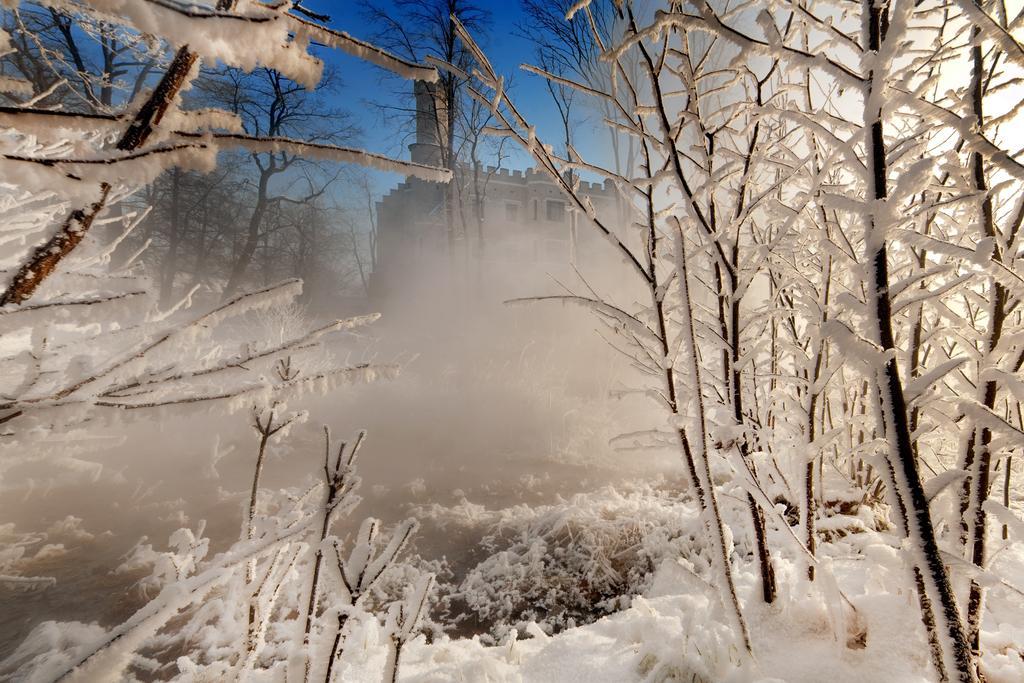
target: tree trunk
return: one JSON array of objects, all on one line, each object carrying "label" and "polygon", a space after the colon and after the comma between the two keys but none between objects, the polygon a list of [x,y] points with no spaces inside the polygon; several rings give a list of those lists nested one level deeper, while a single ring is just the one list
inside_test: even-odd
[{"label": "tree trunk", "polygon": [[[887,358],[874,370],[881,424],[889,447],[886,457],[890,491],[900,530],[910,539],[913,552],[913,567],[924,621],[930,637],[933,661],[941,678],[973,683],[978,680],[961,617],[934,533],[929,508],[914,455],[909,427],[907,406],[896,360],[889,286],[886,225],[879,225],[873,210],[868,215],[865,240],[869,294],[868,319],[869,332]],[[877,74],[871,73],[866,81],[865,106],[878,107],[864,112],[869,135],[868,166],[871,181],[868,201],[878,206],[887,200],[887,165],[881,107],[875,95]],[[889,4],[863,0],[863,10],[867,16],[866,27],[868,50],[876,54],[880,51],[888,25]]]},{"label": "tree trunk", "polygon": [[[1009,509],[1010,503],[1011,476],[1012,466],[1012,456],[1008,456],[1005,465],[1003,491],[1003,506]],[[1002,527],[1002,540],[1008,540],[1008,527],[1005,523]]]},{"label": "tree trunk", "polygon": [[[684,362],[692,384],[693,398],[695,402],[694,413],[690,420],[694,438],[690,440],[687,429],[680,427],[678,433],[691,477],[703,511],[708,538],[713,547],[720,577],[725,583],[723,591],[743,643],[749,653],[752,649],[749,633],[739,603],[731,568],[730,551],[725,542],[724,523],[722,519],[710,467],[706,418],[702,388],[702,375],[696,352],[696,340],[693,324],[693,310],[689,287],[685,241],[681,226],[677,226],[673,239],[676,265],[676,275],[681,303],[681,331]],[[678,417],[682,420],[688,417],[677,410]]]},{"label": "tree trunk", "polygon": [[[991,429],[974,425],[970,439],[973,443],[973,461],[969,470],[967,518],[970,560],[977,566],[983,568],[986,560],[986,530],[987,516],[983,505],[989,494],[991,482]],[[986,347],[979,363],[979,388],[983,405],[990,410],[995,408],[998,391],[997,381],[991,379],[982,383],[981,376],[994,362],[1006,315],[1007,291],[999,282],[990,277],[989,284],[988,330],[986,337]],[[995,226],[992,201],[989,192],[982,154],[976,151],[971,154],[974,187],[982,199],[980,220],[981,238],[995,238]],[[980,128],[984,121],[983,97],[984,93],[984,59],[978,29],[974,29],[974,46],[971,50],[972,62],[971,100],[973,113],[977,120],[976,125]],[[980,633],[984,593],[983,587],[975,580],[970,583],[967,618],[967,634],[975,661],[980,657]],[[998,242],[994,243],[992,259],[1000,260]]]},{"label": "tree trunk", "polygon": [[246,238],[241,250],[236,257],[227,283],[223,295],[224,300],[230,299],[242,285],[248,268],[254,256],[260,240],[262,222],[268,206],[268,200],[267,191],[270,177],[275,173],[275,167],[272,160],[269,166],[261,169],[258,185],[257,200],[252,212],[247,228]]},{"label": "tree trunk", "polygon": [[[270,429],[273,423],[274,416],[272,411],[267,422],[267,428],[261,432],[256,463],[254,469],[254,474],[246,520],[246,539],[252,541],[255,537],[255,521],[258,498],[259,485],[265,458],[267,444],[271,434]],[[256,612],[256,595],[250,595],[249,599],[248,612],[248,621],[246,635],[246,652],[252,652],[255,646]],[[252,586],[255,578],[255,559],[250,559],[246,566],[246,587]]]},{"label": "tree trunk", "polygon": [[[750,451],[743,410],[742,385],[742,376],[738,367],[740,343],[740,301],[735,295],[737,288],[736,278],[734,274],[729,277],[729,295],[720,294],[719,301],[728,298],[729,322],[721,321],[723,330],[728,330],[728,343],[724,353],[724,363],[728,389],[733,411],[733,418],[737,427],[743,430],[738,443],[741,458],[747,459]],[[755,544],[762,587],[762,596],[765,603],[772,604],[777,596],[777,588],[775,572],[768,545],[765,515],[751,492],[747,492],[747,503],[755,539]],[[738,245],[734,244],[732,250],[734,268],[738,266]],[[756,471],[751,467],[751,476],[756,477]],[[725,313],[720,303],[720,315]]]},{"label": "tree trunk", "polygon": [[171,185],[168,233],[168,248],[161,267],[159,302],[160,308],[166,308],[173,299],[174,281],[177,269],[178,255],[182,234],[180,204],[181,204],[180,187],[181,170],[176,168],[171,171]]}]

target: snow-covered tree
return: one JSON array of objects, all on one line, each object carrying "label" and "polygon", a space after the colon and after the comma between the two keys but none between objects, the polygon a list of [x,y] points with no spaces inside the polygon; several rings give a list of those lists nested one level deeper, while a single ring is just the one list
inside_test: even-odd
[{"label": "snow-covered tree", "polygon": [[[900,2],[852,5],[776,3],[771,14],[754,2],[729,7],[715,2],[669,3],[659,10],[616,2],[617,31],[602,35],[593,2],[572,4],[565,20],[589,27],[614,75],[609,84],[570,78],[530,66],[527,70],[620,110],[608,125],[637,143],[641,162],[621,173],[573,153],[559,158],[520,114],[481,53],[483,88],[473,94],[500,114],[492,133],[516,140],[547,170],[575,207],[622,258],[625,270],[649,291],[651,305],[621,304],[593,293],[552,297],[589,306],[606,322],[632,364],[655,384],[645,391],[672,414],[676,432],[625,435],[624,443],[679,443],[718,550],[717,576],[742,630],[742,614],[729,578],[731,557],[710,464],[724,455],[751,505],[766,599],[770,599],[770,551],[758,508],[772,512],[771,525],[796,538],[774,503],[797,509],[808,578],[816,577],[816,520],[827,500],[824,459],[851,475],[845,484],[861,488],[864,502],[877,507],[884,491],[895,544],[905,548],[909,580],[916,590],[937,677],[952,680],[976,680],[986,511],[996,509],[990,497],[993,435],[1003,429],[1010,444],[1020,434],[1009,402],[996,412],[999,381],[1017,372],[1015,342],[1001,342],[1018,280],[1007,261],[1019,223],[1021,166],[1013,147],[1001,142],[999,125],[1017,115],[1016,103],[985,119],[985,93],[1018,87],[1017,78],[997,68],[1007,51],[1020,58],[1011,20],[971,6]],[[633,200],[641,220],[624,227],[596,214],[566,178],[567,169],[613,178]],[[962,478],[963,501],[950,524],[964,530],[954,549],[941,534],[947,522],[930,503]],[[964,546],[975,565],[959,598],[954,583],[966,570],[954,560]],[[955,80],[958,60],[972,75],[968,89]],[[962,451],[953,459],[948,445],[959,442]],[[721,365],[714,363],[710,349],[721,349]],[[925,466],[938,474],[926,482]]]},{"label": "snow-covered tree", "polygon": [[[186,312],[192,292],[178,305],[156,312],[148,296],[149,285],[132,270],[130,257],[112,274],[107,267],[116,246],[133,229],[141,215],[103,217],[105,209],[170,167],[211,169],[219,149],[239,147],[255,152],[280,152],[359,163],[445,181],[449,173],[334,145],[240,132],[237,117],[225,112],[179,110],[180,95],[196,74],[200,54],[188,45],[199,45],[203,58],[245,69],[262,64],[311,87],[319,77],[322,63],[306,50],[311,39],[348,51],[412,78],[436,78],[434,70],[411,64],[344,34],[316,24],[297,7],[221,2],[215,6],[186,8],[154,2],[120,4],[42,3],[70,16],[99,17],[112,26],[111,11],[127,30],[159,36],[177,48],[174,57],[155,89],[142,94],[124,113],[75,114],[36,106],[39,93],[26,93],[23,105],[5,107],[2,112],[5,178],[19,178],[5,192],[5,241],[9,246],[4,267],[9,277],[2,294],[5,339],[20,340],[7,351],[12,368],[3,375],[15,383],[4,391],[2,422],[28,419],[36,409],[101,406],[128,409],[242,396],[276,384],[260,367],[353,322],[338,322],[267,347],[251,347],[236,354],[195,344],[226,319],[297,293],[297,281],[238,296],[209,310]],[[93,233],[94,224],[121,223],[113,238]],[[325,377],[278,378],[277,385],[309,384]],[[70,324],[85,311],[94,325]],[[134,317],[117,317],[133,306]],[[22,84],[10,81],[6,90],[17,90]]]},{"label": "snow-covered tree", "polygon": [[[331,352],[339,332],[374,322],[376,315],[327,322],[312,329],[289,329],[276,336],[253,340],[232,323],[270,309],[283,309],[301,293],[302,283],[292,279],[211,303],[193,287],[178,301],[162,304],[138,256],[118,249],[146,216],[147,208],[121,210],[120,201],[169,169],[212,170],[221,149],[236,149],[359,164],[445,182],[450,173],[324,142],[298,140],[258,131],[247,135],[232,112],[181,109],[181,95],[198,73],[199,59],[240,69],[266,68],[313,88],[320,77],[323,64],[309,52],[311,41],[348,52],[413,79],[436,79],[433,68],[417,66],[322,24],[296,3],[277,6],[221,0],[215,4],[182,6],[166,3],[42,2],[59,22],[95,21],[108,45],[131,36],[150,45],[165,41],[175,54],[156,86],[122,102],[103,95],[104,104],[77,113],[48,102],[55,86],[37,93],[35,81],[5,76],[1,85],[17,103],[0,109],[0,141],[4,181],[0,189],[4,281],[0,295],[0,340],[2,344],[0,402],[4,453],[1,475],[31,461],[46,462],[53,476],[87,466],[75,449],[52,449],[53,442],[73,439],[98,420],[136,411],[217,403],[229,410],[281,400],[306,392],[395,373],[392,365],[350,364]],[[260,475],[256,470],[243,564],[252,567],[265,552],[278,559],[263,580],[278,580],[284,541],[307,528],[291,529],[285,521],[271,533],[257,533],[254,527]],[[126,632],[144,633],[183,606],[175,597],[125,625]],[[16,575],[14,555],[4,558],[3,573],[9,583],[44,585],[46,580]],[[219,571],[193,578],[196,590],[207,590],[224,579]],[[142,641],[117,637],[119,653],[129,653]],[[22,45],[34,43],[39,36],[22,35]],[[4,34],[2,48],[10,51],[11,36]],[[268,436],[278,426],[266,421]],[[109,111],[123,103],[123,112]]]},{"label": "snow-covered tree", "polygon": [[[633,374],[619,397],[644,403],[651,422],[612,440],[622,450],[667,449],[678,455],[685,478],[624,497],[611,490],[538,509],[425,508],[422,517],[491,526],[490,549],[446,594],[502,642],[487,650],[476,641],[417,642],[436,579],[399,559],[417,522],[346,524],[355,499],[354,463],[363,437],[336,450],[328,433],[322,473],[306,487],[268,492],[264,474],[279,438],[305,417],[284,407],[292,392],[393,369],[329,364],[330,334],[372,321],[369,316],[240,346],[225,321],[295,292],[289,282],[213,305],[154,307],[147,282],[115,247],[144,215],[102,211],[167,168],[210,168],[219,149],[356,161],[444,182],[452,169],[418,166],[328,144],[243,131],[225,112],[183,112],[177,105],[200,56],[243,71],[261,65],[298,84],[317,80],[313,43],[349,51],[408,78],[431,80],[437,74],[333,30],[300,5],[89,2],[40,4],[59,12],[99,12],[129,27],[115,44],[141,46],[127,35],[155,33],[177,50],[160,84],[137,97],[123,116],[92,105],[75,114],[60,110],[24,71],[2,84],[21,104],[0,109],[4,166],[26,178],[4,196],[8,284],[0,311],[6,367],[0,418],[11,444],[120,412],[221,400],[254,409],[255,457],[237,544],[211,560],[203,528],[176,532],[166,553],[141,545],[132,561],[151,563],[159,597],[118,628],[61,630],[68,654],[43,653],[44,627],[8,661],[53,675],[128,666],[194,681],[219,676],[341,680],[370,673],[395,681],[401,664],[415,657],[424,679],[524,675],[518,660],[541,653],[572,669],[600,648],[640,680],[753,678],[805,669],[795,652],[805,639],[829,641],[833,667],[966,683],[1019,678],[1018,577],[1021,524],[1010,473],[1024,445],[1024,323],[1018,237],[1024,218],[1024,166],[1013,134],[1021,113],[1022,18],[1001,5],[965,0],[743,1],[528,3],[531,18],[544,32],[541,64],[523,68],[564,102],[595,102],[607,147],[576,148],[569,113],[550,140],[535,127],[458,14],[459,3],[402,2],[404,8],[430,8],[446,48],[429,61],[469,97],[486,134],[519,146],[562,192],[577,224],[613,257],[592,270],[582,258],[575,288],[519,302],[554,301],[588,308]],[[631,210],[599,213],[579,187],[588,176],[613,181]],[[0,555],[0,578],[29,588],[45,586],[45,577],[16,575],[27,541]],[[565,637],[550,634],[619,609],[627,612]],[[397,41],[429,27],[404,25],[395,15]],[[176,614],[186,626],[177,634],[160,631]],[[186,653],[174,666],[160,658],[171,647]],[[44,457],[47,449],[32,446],[17,457]],[[517,645],[519,628],[533,641]]]}]

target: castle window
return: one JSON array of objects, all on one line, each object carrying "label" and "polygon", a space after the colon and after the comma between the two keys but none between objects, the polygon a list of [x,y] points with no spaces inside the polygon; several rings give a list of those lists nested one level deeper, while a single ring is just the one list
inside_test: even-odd
[{"label": "castle window", "polygon": [[557,222],[564,222],[565,206],[564,202],[548,200],[546,203],[546,217],[548,221]]},{"label": "castle window", "polygon": [[511,222],[518,222],[519,219],[518,214],[518,204],[510,203],[506,203],[505,208],[505,215],[506,221]]}]

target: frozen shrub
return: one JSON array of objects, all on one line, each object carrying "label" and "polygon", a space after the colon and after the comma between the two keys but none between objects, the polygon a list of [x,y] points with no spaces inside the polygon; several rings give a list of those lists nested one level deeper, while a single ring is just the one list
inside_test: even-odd
[{"label": "frozen shrub", "polygon": [[[589,622],[630,605],[631,599],[647,590],[656,567],[665,560],[684,556],[699,564],[707,564],[702,558],[704,546],[692,501],[683,502],[668,492],[647,486],[625,493],[610,488],[576,496],[562,504],[537,507],[519,506],[498,512],[468,516],[454,508],[448,521],[482,526],[488,556],[469,570],[447,598],[456,623],[475,622],[475,629],[484,632],[499,642],[514,628],[523,633],[530,622],[537,622],[549,634]],[[448,512],[436,507],[426,511],[427,516],[446,517]]]}]

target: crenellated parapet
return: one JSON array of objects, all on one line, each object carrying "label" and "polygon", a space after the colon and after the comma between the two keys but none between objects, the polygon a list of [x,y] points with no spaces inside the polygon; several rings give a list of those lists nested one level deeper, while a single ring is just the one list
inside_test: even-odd
[{"label": "crenellated parapet", "polygon": [[[446,186],[412,178],[401,182],[383,196],[377,206],[377,238],[376,282],[381,286],[413,268],[424,259],[430,259],[452,248],[453,241],[465,240],[468,248],[487,253],[489,258],[501,257],[566,262],[579,246],[579,222],[587,219],[545,170],[535,167],[522,170],[489,165],[475,169],[466,163],[460,166],[457,177],[466,181],[454,198],[457,204],[450,211]],[[412,161],[440,166],[443,131],[436,125],[436,116],[444,110],[435,88],[423,83],[416,83],[414,91],[417,109],[416,138],[410,149]],[[599,182],[584,181],[574,174],[578,191],[607,222],[620,223],[626,206],[615,183],[610,179]]]}]

